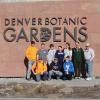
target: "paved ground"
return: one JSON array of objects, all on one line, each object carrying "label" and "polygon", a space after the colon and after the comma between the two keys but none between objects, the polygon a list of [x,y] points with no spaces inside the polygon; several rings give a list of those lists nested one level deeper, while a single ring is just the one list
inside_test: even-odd
[{"label": "paved ground", "polygon": [[[45,81],[35,82],[34,80],[28,81],[23,78],[0,78],[0,100],[82,100],[86,99],[84,100],[96,100],[96,99],[100,100],[100,79],[96,79],[89,81],[83,80],[85,79],[76,80],[74,79],[70,81],[66,80],[66,81],[61,80],[57,80]],[[65,90],[61,92],[60,90],[63,90],[61,89]],[[49,91],[51,91],[52,88],[52,93]],[[63,85],[64,87],[65,89],[63,89]],[[43,83],[45,84],[40,84]],[[35,89],[36,91],[33,90]],[[38,94],[39,92],[39,95],[37,95]],[[84,98],[84,99],[80,99],[83,98]],[[60,85],[60,89],[59,87]],[[37,91],[36,89],[37,87]],[[26,95],[27,93],[27,97]],[[60,96],[61,94],[62,96]],[[63,98],[61,97],[63,96]],[[55,87],[52,87],[53,86]],[[50,95],[49,93],[50,92]],[[36,95],[35,94],[36,92]]]},{"label": "paved ground", "polygon": [[[49,99],[49,98],[47,99],[47,98],[1,98],[0,100],[75,100],[75,99]],[[85,100],[97,100],[97,99],[85,99]],[[84,99],[76,99],[76,100],[84,100]],[[99,100],[99,99],[98,100]]]},{"label": "paved ground", "polygon": [[[49,99],[49,98],[0,98],[0,100],[84,100],[84,99],[70,99],[70,98],[67,98],[67,99],[58,99],[58,98],[57,99],[56,98],[55,99]],[[85,99],[85,100],[97,100],[97,99]],[[99,99],[98,100],[99,100]]]},{"label": "paved ground", "polygon": [[74,79],[69,81],[69,80],[64,81],[62,80],[55,80],[45,81],[35,82],[34,80],[28,81],[23,78],[0,78],[0,84],[5,84],[14,82],[19,83],[35,83],[39,84],[44,83],[52,85],[53,84],[60,85],[61,84],[65,84],[66,86],[73,87],[85,87],[97,85],[100,85],[100,79],[96,79],[89,81],[83,80],[85,79],[76,80]]}]

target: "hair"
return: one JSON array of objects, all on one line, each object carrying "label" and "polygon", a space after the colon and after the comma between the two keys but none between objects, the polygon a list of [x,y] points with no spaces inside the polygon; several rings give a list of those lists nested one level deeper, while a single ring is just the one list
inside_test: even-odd
[{"label": "hair", "polygon": [[31,41],[31,44],[35,44],[35,42],[33,41]]},{"label": "hair", "polygon": [[66,42],[67,46],[68,44],[68,49],[71,50],[72,49],[69,42]]},{"label": "hair", "polygon": [[58,58],[55,58],[53,59],[58,61]]},{"label": "hair", "polygon": [[[42,61],[44,63],[42,63],[44,67],[45,62],[40,58],[38,60]],[[37,65],[39,64],[37,63],[36,63]]]},{"label": "hair", "polygon": [[69,59],[70,57],[71,56],[67,56],[65,57]]},{"label": "hair", "polygon": [[46,44],[42,43],[41,42],[41,46]]},{"label": "hair", "polygon": [[50,44],[49,48],[50,46],[50,48],[55,46],[53,45],[55,44]]},{"label": "hair", "polygon": [[79,44],[79,42],[78,41],[74,42]]},{"label": "hair", "polygon": [[57,46],[60,47],[62,48],[62,46]]}]

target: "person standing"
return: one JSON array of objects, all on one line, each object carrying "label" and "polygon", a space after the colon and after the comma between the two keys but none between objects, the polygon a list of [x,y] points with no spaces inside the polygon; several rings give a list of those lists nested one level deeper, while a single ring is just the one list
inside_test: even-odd
[{"label": "person standing", "polygon": [[59,63],[61,67],[61,71],[63,72],[63,67],[64,57],[64,53],[62,49],[62,46],[58,46],[58,49],[55,54],[55,58],[59,59],[58,60],[58,64]]},{"label": "person standing", "polygon": [[69,42],[66,43],[66,48],[64,50],[64,56],[69,56],[71,60],[72,58],[72,49]]},{"label": "person standing", "polygon": [[41,44],[41,48],[42,49],[38,50],[38,59],[44,60],[42,61],[47,64],[47,56],[48,52],[45,48],[45,44],[43,43]]},{"label": "person standing", "polygon": [[29,80],[30,80],[31,72],[32,65],[36,62],[37,58],[37,53],[38,49],[35,45],[35,42],[33,41],[31,41],[31,43],[27,49],[25,53],[25,56],[28,60],[28,66],[26,74],[26,79]]},{"label": "person standing", "polygon": [[94,51],[90,46],[90,44],[88,42],[85,47],[84,53],[85,57],[86,70],[87,74],[87,80],[92,80],[93,76],[93,60],[95,56]]},{"label": "person standing", "polygon": [[84,51],[83,50],[80,46],[79,42],[75,42],[75,46],[76,47],[72,48],[72,59],[75,69],[74,67],[75,71],[75,77],[76,79],[80,79],[82,73],[82,78],[86,78],[86,75],[85,64]]},{"label": "person standing", "polygon": [[48,63],[49,67],[52,62],[53,60],[54,62],[54,59],[56,51],[54,48],[54,45],[52,44],[50,44],[50,48],[48,52],[48,57],[47,55],[48,59]]}]

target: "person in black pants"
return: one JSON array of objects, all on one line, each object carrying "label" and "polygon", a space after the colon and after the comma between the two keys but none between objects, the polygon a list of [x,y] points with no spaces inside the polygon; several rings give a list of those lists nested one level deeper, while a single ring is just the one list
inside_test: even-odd
[{"label": "person in black pants", "polygon": [[58,60],[58,64],[59,63],[61,67],[61,71],[63,72],[63,68],[64,56],[64,52],[62,48],[62,46],[58,46],[58,49],[55,54],[55,58],[59,59]]},{"label": "person in black pants", "polygon": [[82,74],[82,78],[86,78],[86,74],[85,63],[84,52],[82,48],[80,46],[79,42],[75,42],[75,46],[72,50],[72,59],[75,69],[75,78],[78,79],[81,77]]}]

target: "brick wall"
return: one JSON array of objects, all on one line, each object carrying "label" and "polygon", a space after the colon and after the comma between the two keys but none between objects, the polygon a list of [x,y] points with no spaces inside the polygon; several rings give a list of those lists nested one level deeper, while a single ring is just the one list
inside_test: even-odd
[{"label": "brick wall", "polygon": [[[16,41],[12,42],[6,42],[3,37],[4,29],[8,27],[4,25],[4,19],[7,18],[22,18],[27,17],[25,18],[32,17],[37,17],[35,18],[42,17],[42,18],[49,17],[49,18],[56,17],[79,17],[86,16],[87,18],[87,23],[86,27],[88,28],[87,32],[88,36],[89,37],[87,41],[81,44],[84,49],[84,46],[86,42],[90,42],[95,51],[96,57],[95,55],[94,66],[94,74],[95,76],[100,75],[100,57],[99,53],[100,47],[100,8],[100,1],[98,0],[68,0],[66,1],[51,1],[49,2],[45,1],[41,2],[37,2],[25,3],[26,2],[20,3],[0,3],[0,76],[7,77],[12,76],[17,77],[24,76],[25,74],[25,67],[23,61],[24,57],[24,53],[29,43],[25,42],[24,40],[20,41],[17,43]],[[22,27],[22,26],[13,26],[14,29],[16,29],[16,35],[19,33]],[[23,26],[25,30],[27,34],[28,36],[30,31],[31,30],[29,30],[31,26]],[[72,46],[74,46],[74,44],[73,40],[69,37],[68,36],[67,40],[70,41]],[[59,43],[53,43],[56,45],[56,49],[59,44],[60,44],[64,46],[65,43],[63,41]],[[46,42],[46,46],[48,49],[48,45],[53,42],[51,37],[51,40],[48,42]],[[73,31],[73,25],[72,25],[70,26],[69,27],[70,31]],[[40,43],[41,42],[37,43],[37,46],[40,47]],[[61,33],[63,34],[63,25],[62,28]],[[49,27],[52,31],[52,26],[50,26]],[[34,26],[39,28],[41,26]],[[60,36],[63,38],[63,35]],[[78,28],[80,27],[79,25]],[[59,36],[58,38],[60,38]]]}]

